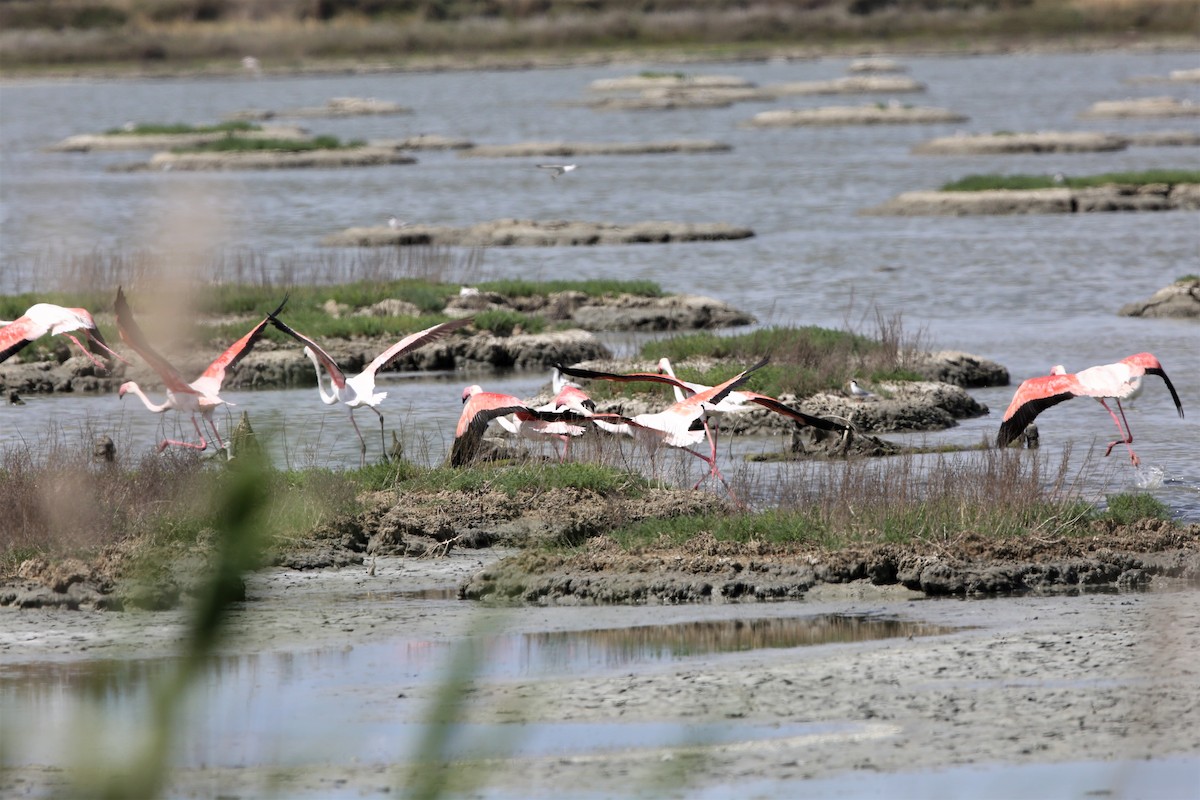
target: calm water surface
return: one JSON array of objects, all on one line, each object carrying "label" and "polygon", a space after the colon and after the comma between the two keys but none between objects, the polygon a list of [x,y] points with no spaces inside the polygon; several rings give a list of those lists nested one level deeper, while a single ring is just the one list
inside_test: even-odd
[{"label": "calm water surface", "polygon": [[[741,125],[764,107],[867,103],[890,98],[798,98],[705,110],[612,113],[571,106],[594,79],[629,74],[641,67],[595,67],[526,72],[101,82],[10,83],[0,87],[0,292],[55,286],[54,264],[66,253],[159,250],[164,267],[207,262],[214,252],[255,252],[287,267],[297,279],[321,281],[323,274],[302,274],[320,236],[349,226],[379,224],[389,216],[441,224],[467,224],[501,217],[642,220],[726,221],[752,227],[758,236],[743,242],[629,247],[493,249],[483,257],[486,276],[652,278],[667,290],[717,296],[755,313],[761,324],[815,324],[871,330],[874,308],[903,315],[906,328],[932,347],[966,350],[1004,363],[1016,382],[1061,362],[1073,370],[1149,349],[1161,358],[1190,415],[1181,421],[1155,378],[1130,414],[1144,470],[1125,469],[1093,482],[1093,493],[1144,485],[1191,519],[1200,516],[1200,329],[1193,323],[1116,317],[1118,307],[1200,268],[1200,223],[1195,213],[905,219],[858,215],[904,190],[933,187],[970,173],[1074,173],[1200,166],[1197,148],[1131,148],[1121,153],[956,158],[913,156],[912,145],[953,132],[1200,129],[1196,120],[1080,120],[1077,115],[1097,100],[1165,94],[1200,102],[1200,85],[1128,84],[1125,79],[1196,66],[1197,53],[1109,54],[904,59],[928,92],[900,100],[950,108],[971,117],[961,125],[754,130]],[[365,169],[206,174],[111,174],[105,167],[145,159],[148,153],[50,154],[40,149],[71,134],[104,130],[130,120],[207,122],[244,107],[281,108],[319,104],[334,96],[372,96],[412,106],[411,116],[304,121],[314,132],[366,139],[429,133],[462,136],[481,144],[537,140],[624,141],[711,137],[734,146],[725,154],[587,158],[569,179],[551,181],[527,159],[474,159],[451,153],[419,153],[416,165]],[[287,432],[275,455],[291,463],[357,463],[358,447],[343,413],[318,406],[311,390],[229,394],[262,427]],[[114,397],[37,397],[22,409],[0,408],[0,444],[91,428],[122,431],[117,445],[135,452],[153,445],[163,422]],[[460,379],[404,380],[385,407],[411,454],[442,459],[459,409]],[[1106,413],[1093,403],[1059,405],[1043,419],[1042,445],[1052,454],[1069,441],[1078,460],[1115,433]],[[739,74],[760,84],[842,76],[848,61],[695,65],[690,71]],[[972,442],[992,436],[1013,389],[977,391],[993,415],[927,439]],[[485,380],[488,388],[531,397],[547,380],[540,374]],[[745,441],[736,447],[761,452],[779,443]],[[191,424],[167,420],[167,428],[187,432]]]}]

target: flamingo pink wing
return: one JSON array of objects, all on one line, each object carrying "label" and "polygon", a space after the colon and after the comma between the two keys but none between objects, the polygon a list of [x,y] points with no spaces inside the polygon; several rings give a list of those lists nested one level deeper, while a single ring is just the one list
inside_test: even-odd
[{"label": "flamingo pink wing", "polygon": [[341,388],[345,386],[346,380],[343,372],[331,356],[311,338],[296,331],[271,314],[270,322],[279,330],[306,346],[316,357],[318,361],[327,371],[336,387]]},{"label": "flamingo pink wing", "polygon": [[168,390],[192,394],[197,393],[176,369],[149,345],[143,333],[134,319],[130,308],[123,293],[123,289],[119,287],[114,307],[116,314],[119,337],[132,349],[139,354],[158,375]]},{"label": "flamingo pink wing", "polygon": [[0,362],[7,360],[29,344],[46,333],[47,328],[26,316],[22,316],[0,329]]},{"label": "flamingo pink wing", "polygon": [[802,424],[830,431],[843,431],[848,429],[845,425],[804,413],[785,404],[773,397],[752,392],[743,391],[750,401],[790,418]]},{"label": "flamingo pink wing", "polygon": [[380,369],[393,359],[404,353],[445,337],[455,330],[467,326],[472,322],[474,318],[468,317],[438,324],[409,335],[403,338],[376,357],[362,372],[373,373]]},{"label": "flamingo pink wing", "polygon": [[1074,374],[1057,374],[1026,379],[1018,388],[1004,415],[997,438],[997,446],[1004,447],[1017,438],[1034,419],[1043,411],[1048,408],[1077,396],[1088,394],[1083,388]]}]

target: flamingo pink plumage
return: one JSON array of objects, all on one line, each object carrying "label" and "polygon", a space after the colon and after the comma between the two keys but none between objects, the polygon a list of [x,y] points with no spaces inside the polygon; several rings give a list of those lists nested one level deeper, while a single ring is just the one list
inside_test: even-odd
[{"label": "flamingo pink plumage", "polygon": [[[203,417],[215,436],[219,449],[226,449],[213,420],[213,412],[222,405],[232,405],[218,396],[227,372],[235,367],[251,350],[262,334],[272,315],[267,316],[214,360],[197,379],[189,383],[169,362],[152,348],[134,319],[122,289],[119,287],[115,305],[119,337],[144,359],[159,376],[166,390],[166,398],[162,404],[153,403],[135,381],[129,381],[119,387],[118,394],[122,399],[126,393],[134,393],[151,412],[162,413],[172,408],[189,413],[199,438],[196,443],[167,439],[161,441],[158,448],[160,452],[173,445],[204,451],[207,447],[207,441],[195,415]],[[273,314],[280,313],[287,301],[286,296]]]},{"label": "flamingo pink plumage", "polygon": [[[94,354],[126,361],[107,345],[90,312],[82,308],[72,308],[46,303],[37,303],[27,309],[20,318],[0,325],[0,364],[43,335],[66,335],[98,368],[108,371],[109,366],[99,361]],[[84,347],[71,331],[84,331],[89,347]]]},{"label": "flamingo pink plumage", "polygon": [[[661,444],[681,449],[706,462],[710,468],[708,475],[717,476],[735,502],[739,502],[717,466],[715,445],[703,419],[712,407],[716,407],[754,372],[767,364],[768,360],[764,359],[758,363],[719,385],[702,389],[659,412],[639,414],[630,418],[601,414],[594,415],[590,418],[605,430],[634,436],[645,442],[652,455],[656,447]],[[656,373],[615,374],[557,365],[561,373],[574,377],[599,379],[623,382],[651,380],[685,388],[689,388],[676,379]],[[692,450],[691,446],[708,437],[711,447],[709,457]],[[692,487],[697,489],[705,476]]]},{"label": "flamingo pink plumage", "polygon": [[[1157,358],[1150,353],[1140,353],[1125,358],[1116,363],[1094,366],[1073,374],[1067,373],[1062,366],[1055,366],[1048,375],[1028,379],[1020,384],[1004,416],[997,438],[997,446],[1004,447],[1019,436],[1038,414],[1052,406],[1078,396],[1088,396],[1097,399],[1113,419],[1122,437],[1107,444],[1105,455],[1118,443],[1124,443],[1129,451],[1133,465],[1139,465],[1139,459],[1130,445],[1134,441],[1120,400],[1137,397],[1143,389],[1143,378],[1147,373],[1163,378],[1181,418],[1184,414],[1179,397]],[[1115,399],[1120,416],[1120,420],[1105,402],[1106,399]]]},{"label": "flamingo pink plumage", "polygon": [[[444,322],[406,336],[382,352],[355,376],[347,377],[333,358],[311,338],[296,331],[272,315],[268,315],[275,327],[305,345],[304,353],[312,362],[317,375],[317,384],[322,401],[328,405],[343,403],[360,441],[360,465],[365,465],[366,444],[352,412],[359,407],[368,407],[378,416],[380,423],[381,449],[385,454],[383,415],[376,407],[388,396],[388,392],[377,392],[375,388],[376,373],[400,355],[442,338],[472,322],[471,317]],[[330,378],[330,387],[327,393],[321,379],[321,367],[324,367]]]},{"label": "flamingo pink plumage", "polygon": [[578,428],[578,433],[582,433],[583,429],[569,423],[582,421],[586,418],[573,410],[555,409],[548,406],[534,407],[512,395],[484,391],[478,384],[465,387],[462,394],[463,410],[458,421],[449,460],[451,466],[463,466],[474,460],[478,454],[486,428],[493,419],[500,420],[512,415],[516,421],[504,427],[511,432],[520,433],[527,425],[547,435],[566,436],[578,435],[567,429]]}]

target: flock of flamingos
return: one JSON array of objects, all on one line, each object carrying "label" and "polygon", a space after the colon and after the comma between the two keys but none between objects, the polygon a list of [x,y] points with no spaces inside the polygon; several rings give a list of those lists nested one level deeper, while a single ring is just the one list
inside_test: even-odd
[{"label": "flock of flamingos", "polygon": [[[469,463],[480,453],[485,431],[494,419],[508,432],[530,438],[553,437],[563,441],[562,460],[566,459],[572,437],[582,435],[589,425],[643,442],[652,458],[660,445],[682,449],[707,463],[710,471],[693,486],[714,475],[734,495],[717,467],[715,427],[709,426],[707,417],[744,410],[752,403],[821,430],[849,433],[848,426],[801,412],[770,396],[739,389],[754,371],[768,363],[765,359],[715,387],[678,380],[664,357],[655,372],[616,374],[559,365],[554,369],[556,395],[549,403],[535,407],[516,397],[484,391],[476,384],[462,391],[463,410],[457,425],[449,462],[457,467]],[[204,451],[208,445],[198,417],[204,420],[220,448],[229,452],[213,420],[213,412],[226,402],[219,395],[225,377],[251,350],[269,324],[297,341],[313,364],[322,402],[344,407],[361,443],[361,463],[365,463],[366,443],[352,412],[364,406],[378,415],[383,445],[383,414],[378,408],[388,393],[375,390],[376,373],[400,355],[440,339],[472,322],[472,317],[443,322],[404,337],[378,355],[358,375],[348,376],[315,340],[291,328],[279,318],[287,298],[190,382],[150,345],[135,320],[122,288],[118,288],[114,307],[120,339],[158,374],[165,389],[165,401],[155,404],[135,381],[124,382],[117,391],[120,398],[131,392],[154,414],[173,409],[190,414],[198,438],[196,442],[163,439],[157,449],[175,446]],[[1156,356],[1141,352],[1115,362],[1070,373],[1056,365],[1048,375],[1031,378],[1021,383],[1004,415],[996,440],[1001,448],[1016,440],[1042,411],[1076,396],[1097,398],[1116,424],[1121,437],[1107,444],[1106,457],[1117,443],[1124,443],[1135,466],[1140,463],[1131,446],[1133,438],[1120,401],[1138,396],[1146,374],[1162,377],[1182,418],[1184,413],[1178,394]],[[86,310],[38,302],[15,321],[0,324],[0,364],[44,335],[66,335],[98,368],[108,372],[114,359],[130,363],[106,344],[90,313]],[[597,413],[595,404],[578,384],[566,381],[562,376],[590,379],[660,382],[672,386],[677,400],[662,411],[627,417],[612,413]],[[708,455],[690,448],[708,439]],[[1114,399],[1121,418],[1104,402]],[[86,348],[72,332],[81,332],[88,342]],[[322,380],[322,368],[329,379],[328,390]]]}]

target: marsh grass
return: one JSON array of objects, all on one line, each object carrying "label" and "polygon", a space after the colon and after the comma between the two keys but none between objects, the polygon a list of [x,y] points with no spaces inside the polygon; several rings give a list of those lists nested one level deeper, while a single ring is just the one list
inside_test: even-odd
[{"label": "marsh grass", "polygon": [[362,140],[354,140],[343,142],[336,136],[324,135],[308,139],[252,138],[229,135],[212,141],[206,141],[183,147],[172,148],[171,152],[180,154],[217,152],[224,153],[247,152],[283,152],[290,153],[353,149],[364,147],[366,143]]},{"label": "marsh grass", "polygon": [[[649,342],[641,346],[640,357],[653,362],[664,356],[671,358],[678,377],[682,380],[716,386],[764,357],[770,359],[770,363],[750,376],[745,389],[775,396],[787,394],[803,397],[822,391],[843,387],[853,377],[875,383],[891,380],[918,380],[922,377],[914,369],[920,347],[919,338],[906,334],[900,315],[888,316],[876,311],[874,337],[848,330],[837,330],[815,326],[766,328],[735,336],[723,336],[705,332]],[[653,385],[623,384],[607,389],[595,381],[588,389],[596,389],[599,398],[622,392],[630,393]],[[697,368],[685,362],[713,360],[730,362]]]},{"label": "marsh grass", "polygon": [[185,123],[139,123],[126,127],[112,128],[104,131],[104,135],[170,135],[177,134],[242,133],[263,130],[259,124],[244,121],[228,121],[209,125],[197,125]]},{"label": "marsh grass", "polygon": [[735,485],[742,496],[769,496],[778,500],[759,511],[742,514],[722,514],[661,520],[626,527],[612,534],[624,547],[633,548],[664,541],[678,545],[703,531],[720,540],[809,546],[832,549],[863,543],[945,543],[966,532],[997,538],[1035,535],[1049,537],[1084,533],[1096,514],[1095,507],[1081,498],[1068,471],[1069,453],[1064,453],[1056,468],[1048,468],[1039,455],[991,449],[964,454],[899,457],[802,466],[772,487]]},{"label": "marsh grass", "polygon": [[[210,460],[178,450],[136,455],[120,452],[114,463],[92,461],[90,454],[93,435],[86,431],[78,438],[59,432],[44,444],[11,446],[0,452],[0,574],[12,574],[23,560],[34,557],[93,556],[110,546],[137,540],[139,553],[128,561],[127,570],[131,574],[147,570],[166,553],[202,544],[210,538],[221,512],[218,500],[235,470],[223,468],[224,459]],[[275,537],[292,538],[331,518],[356,511],[359,483],[353,475],[329,469],[279,471],[260,468],[267,489],[263,506],[268,542]]]},{"label": "marsh grass", "polygon": [[1066,176],[1059,182],[1052,176],[1019,174],[1011,175],[970,175],[942,186],[940,191],[1025,190],[1055,188],[1091,188],[1114,184],[1140,186],[1152,184],[1164,184],[1171,185],[1200,183],[1200,171],[1180,169],[1157,169],[1135,172],[1116,172],[1085,176]]}]

